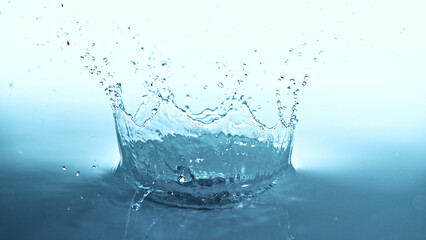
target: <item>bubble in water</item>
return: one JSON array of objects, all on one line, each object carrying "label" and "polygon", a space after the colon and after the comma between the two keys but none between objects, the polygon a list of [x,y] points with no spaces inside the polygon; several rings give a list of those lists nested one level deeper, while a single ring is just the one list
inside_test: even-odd
[{"label": "bubble in water", "polygon": [[77,171],[76,174],[77,177],[80,176],[80,171]]},{"label": "bubble in water", "polygon": [[106,66],[107,64],[108,66],[109,62],[107,58],[103,58],[103,62],[104,62]]},{"label": "bubble in water", "polygon": [[62,167],[63,172],[64,171],[68,170],[67,169],[65,165],[63,166]]},{"label": "bubble in water", "polygon": [[183,182],[184,184],[185,179],[186,178],[182,175],[181,174],[178,178],[178,182],[182,184]]},{"label": "bubble in water", "polygon": [[306,86],[307,85],[307,81],[303,81],[302,84],[302,86]]},{"label": "bubble in water", "polygon": [[224,86],[225,85],[221,82],[220,82],[216,85],[220,88],[223,88]]},{"label": "bubble in water", "polygon": [[102,74],[101,73],[101,71],[99,70],[95,73],[98,75]]}]

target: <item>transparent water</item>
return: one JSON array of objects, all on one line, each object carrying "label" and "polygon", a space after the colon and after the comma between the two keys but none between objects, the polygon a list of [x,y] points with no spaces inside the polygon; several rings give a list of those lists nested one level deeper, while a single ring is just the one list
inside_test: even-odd
[{"label": "transparent water", "polygon": [[[426,235],[426,186],[424,84],[417,71],[424,65],[424,28],[416,16],[422,16],[420,5],[386,3],[387,11],[379,4],[320,2],[295,2],[290,5],[279,0],[271,4],[228,1],[200,4],[194,1],[194,10],[184,15],[178,9],[187,6],[178,1],[163,2],[117,1],[64,2],[44,1],[0,1],[0,102],[0,239],[358,239],[403,239],[424,240]],[[307,68],[314,64],[322,70],[314,72]],[[150,45],[149,41],[162,44],[166,49]],[[104,90],[113,110],[107,107]],[[194,55],[201,48],[209,51]],[[131,24],[139,22],[141,30]],[[322,33],[328,37],[317,41]],[[190,60],[181,56],[196,56]]]}]

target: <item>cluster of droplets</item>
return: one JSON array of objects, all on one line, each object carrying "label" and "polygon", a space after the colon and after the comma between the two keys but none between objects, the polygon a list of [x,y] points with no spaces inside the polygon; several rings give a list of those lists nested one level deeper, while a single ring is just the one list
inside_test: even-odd
[{"label": "cluster of droplets", "polygon": [[[138,59],[138,57],[130,58],[129,62],[135,73],[139,73],[141,68],[145,79],[142,84],[147,93],[142,95],[142,105],[151,101],[157,102],[154,104],[149,104],[152,110],[151,115],[155,116],[162,101],[174,101],[174,94],[170,89],[167,82],[171,75],[169,66],[170,58],[166,59],[158,59],[151,56]],[[228,96],[223,99],[218,98],[220,104],[214,109],[219,115],[223,115],[231,109],[238,109],[243,104],[247,104],[255,117],[257,110],[261,109],[261,105],[251,106],[254,98],[245,96],[245,86],[249,73],[247,64],[242,62],[240,71],[232,71],[228,69],[226,64],[222,62],[216,61],[216,66],[218,71],[222,71],[223,76],[223,80],[217,82],[216,87],[219,89],[226,89],[230,91]],[[290,74],[285,73],[277,78],[278,86],[275,91],[276,102],[277,106],[279,121],[286,127],[290,127],[296,125],[298,121],[297,116],[297,107],[299,104],[299,98],[300,88],[306,86],[310,76],[306,73],[301,77],[286,77]],[[113,109],[118,108],[125,110],[121,97],[121,84],[114,79],[116,73],[110,70],[110,62],[107,57],[96,58],[87,47],[85,52],[80,56],[81,60],[86,63],[84,67],[87,72],[97,78],[100,86],[104,88],[105,93],[110,97],[110,104]],[[302,50],[288,49],[289,56],[282,59],[286,68],[294,57],[302,57]],[[188,92],[185,97],[183,110],[195,114],[190,111],[189,104],[191,100],[191,96]],[[138,41],[138,46],[141,51],[145,52],[145,48]],[[262,61],[257,60],[256,64],[249,64],[253,68],[257,64],[261,65]],[[319,56],[315,56],[312,62],[317,62]],[[305,42],[301,47],[301,49],[309,45]],[[206,84],[202,88],[206,90],[210,87]],[[322,55],[323,50],[320,50],[317,55]],[[286,99],[286,104],[283,103],[283,95]],[[131,38],[136,41],[136,35]],[[93,48],[96,46],[94,42],[91,46]],[[258,50],[253,50],[256,55]],[[130,26],[126,29],[130,32]],[[291,104],[287,101],[291,99]],[[284,116],[290,116],[288,119]],[[138,54],[144,56],[146,54]]]},{"label": "cluster of droplets", "polygon": [[[286,127],[290,127],[296,125],[298,121],[297,114],[297,106],[300,104],[299,99],[299,95],[301,87],[305,87],[309,81],[309,73],[304,73],[302,77],[301,81],[297,81],[295,77],[288,77],[280,76],[277,80],[280,87],[276,89],[275,94],[278,111],[279,118],[282,124]],[[293,102],[288,104],[292,106],[290,109],[282,103],[281,96],[281,90],[283,85],[285,86],[286,96],[290,96]],[[323,54],[324,50],[320,49],[317,53],[312,59],[315,64],[318,60],[318,56]],[[285,121],[286,111],[290,111],[290,116],[288,121]],[[288,66],[289,58],[284,58],[283,62],[285,66]],[[288,51],[290,55],[295,54],[295,49],[291,48]],[[302,57],[302,52],[300,49],[297,53],[297,57]],[[308,43],[304,43],[301,47],[304,48],[308,46]],[[315,43],[317,44],[320,40],[316,40]]]},{"label": "cluster of droplets", "polygon": [[[278,87],[275,91],[276,102],[278,110],[278,115],[281,122],[285,127],[290,127],[296,125],[298,121],[297,116],[297,107],[299,104],[299,99],[300,87],[298,87],[297,82],[295,78],[289,78],[286,82],[286,78],[284,76],[280,76],[277,80],[280,85],[286,85],[286,96],[290,96],[292,99],[291,108],[289,109],[282,103],[281,96],[281,91]],[[309,78],[309,74],[304,74],[303,79],[301,86],[306,86]],[[289,121],[285,121],[285,114],[287,110],[291,110],[290,115]]]},{"label": "cluster of droplets", "polygon": [[[98,82],[99,86],[103,87],[105,94],[110,97],[110,106],[114,109],[119,108],[124,110],[124,106],[121,98],[122,90],[122,86],[120,82],[116,82],[114,78],[115,72],[109,70],[110,66],[109,58],[104,57],[98,58],[90,52],[89,48],[86,48],[86,50],[80,57],[81,61],[85,64],[84,68],[90,75],[94,75]],[[97,44],[92,43],[90,48],[94,48]]]}]

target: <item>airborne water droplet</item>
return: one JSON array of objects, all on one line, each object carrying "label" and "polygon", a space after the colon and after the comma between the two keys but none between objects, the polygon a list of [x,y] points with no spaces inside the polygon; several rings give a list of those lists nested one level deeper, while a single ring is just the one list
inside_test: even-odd
[{"label": "airborne water droplet", "polygon": [[220,82],[216,85],[220,88],[223,88],[224,86],[225,85],[221,82]]},{"label": "airborne water droplet", "polygon": [[77,177],[80,176],[80,171],[77,171],[76,174]]},{"label": "airborne water droplet", "polygon": [[63,166],[62,167],[63,172],[64,171],[68,170],[67,169],[65,165]]},{"label": "airborne water droplet", "polygon": [[189,94],[187,94],[185,100],[185,101],[189,102],[191,99]]}]

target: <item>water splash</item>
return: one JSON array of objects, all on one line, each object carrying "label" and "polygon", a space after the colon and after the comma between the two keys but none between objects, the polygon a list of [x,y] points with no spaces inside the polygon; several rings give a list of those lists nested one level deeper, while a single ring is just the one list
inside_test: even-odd
[{"label": "water splash", "polygon": [[[145,59],[132,58],[129,62],[137,74],[141,68],[145,74],[141,81],[143,88],[141,103],[134,114],[126,110],[123,98],[122,82],[116,80],[110,59],[106,56],[96,57],[88,49],[81,57],[89,74],[99,77],[99,83],[109,97],[114,116],[121,157],[117,173],[139,189],[150,189],[149,197],[158,201],[187,206],[204,207],[235,202],[262,192],[274,184],[276,180],[292,171],[291,156],[294,130],[297,123],[297,109],[301,87],[308,85],[309,73],[303,72],[297,76],[292,72],[286,73],[293,59],[302,57],[302,50],[308,43],[287,52],[292,55],[283,59],[285,71],[276,77],[275,90],[276,113],[278,121],[273,124],[267,124],[259,118],[257,112],[272,105],[267,100],[264,106],[255,101],[256,93],[248,90],[253,90],[251,78],[259,76],[258,65],[263,65],[263,61],[256,60],[257,64],[242,62],[239,70],[232,70],[224,61],[216,61],[216,70],[225,79],[217,81],[216,88],[209,88],[209,84],[201,83],[200,90],[195,93],[178,94],[173,85],[173,75],[171,69],[173,62],[170,58],[166,60],[150,56]],[[208,94],[209,91],[216,91],[213,99],[220,100],[216,106],[203,108],[196,110],[200,102],[200,93]],[[141,45],[140,50],[146,50]],[[260,53],[255,49],[254,54]],[[262,89],[262,85],[255,86]]]}]

